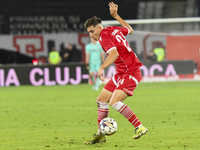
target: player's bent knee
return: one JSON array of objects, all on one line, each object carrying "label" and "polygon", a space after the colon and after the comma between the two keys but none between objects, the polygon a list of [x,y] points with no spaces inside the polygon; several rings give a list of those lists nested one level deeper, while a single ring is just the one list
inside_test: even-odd
[{"label": "player's bent knee", "polygon": [[108,103],[109,102],[112,95],[112,92],[109,91],[105,89],[103,89],[99,96],[97,98],[98,101],[101,102]]}]

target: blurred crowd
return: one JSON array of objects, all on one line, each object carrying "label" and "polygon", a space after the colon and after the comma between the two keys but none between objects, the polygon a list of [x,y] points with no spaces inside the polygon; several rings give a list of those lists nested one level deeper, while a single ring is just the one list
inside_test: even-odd
[{"label": "blurred crowd", "polygon": [[56,64],[65,63],[76,62],[80,62],[82,59],[81,50],[77,49],[76,45],[74,45],[70,43],[66,44],[68,45],[63,45],[59,53],[59,51],[58,51],[53,47],[50,52],[48,56],[48,60],[47,58],[49,64]]}]

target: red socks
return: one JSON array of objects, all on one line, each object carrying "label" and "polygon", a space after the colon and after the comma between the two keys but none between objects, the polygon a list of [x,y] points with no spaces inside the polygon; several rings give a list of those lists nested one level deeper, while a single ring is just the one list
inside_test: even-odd
[{"label": "red socks", "polygon": [[98,119],[97,117],[98,123],[98,130],[99,128],[100,121],[106,117],[108,117],[109,110],[109,106],[108,103],[104,103],[100,102],[97,100],[98,112]]},{"label": "red socks", "polygon": [[120,101],[116,103],[115,103],[112,107],[119,112],[125,117],[126,117],[129,122],[133,125],[135,126],[135,128],[139,126],[140,124],[141,126],[141,123],[137,117],[128,106]]}]

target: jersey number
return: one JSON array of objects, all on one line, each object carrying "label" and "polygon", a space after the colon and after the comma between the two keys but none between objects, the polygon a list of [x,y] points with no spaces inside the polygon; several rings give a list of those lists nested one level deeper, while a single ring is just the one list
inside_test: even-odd
[{"label": "jersey number", "polygon": [[116,35],[116,38],[118,42],[123,42],[124,46],[126,47],[129,52],[131,52],[132,51],[128,44],[127,43],[127,42],[124,36],[122,35]]}]

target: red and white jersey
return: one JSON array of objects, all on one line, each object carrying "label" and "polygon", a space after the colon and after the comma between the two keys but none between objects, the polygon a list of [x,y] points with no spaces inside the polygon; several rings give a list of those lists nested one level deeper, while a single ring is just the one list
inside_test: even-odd
[{"label": "red and white jersey", "polygon": [[115,61],[114,64],[115,64],[117,73],[121,74],[126,73],[133,74],[134,70],[136,70],[143,65],[139,60],[136,55],[132,50],[125,38],[124,36],[128,35],[129,33],[129,29],[126,27],[111,26],[103,29],[100,35],[99,41],[104,51],[108,54],[108,52],[114,49],[117,49],[119,56]]}]

